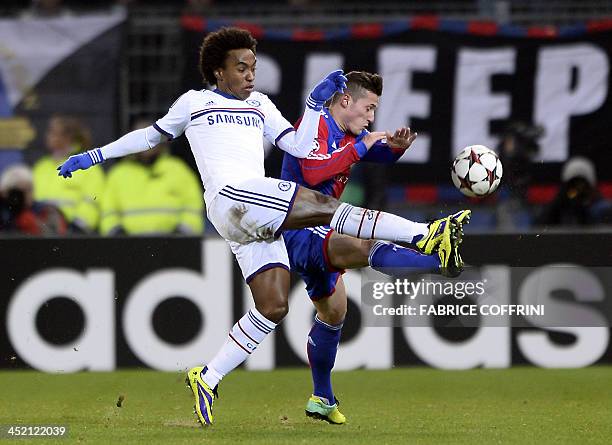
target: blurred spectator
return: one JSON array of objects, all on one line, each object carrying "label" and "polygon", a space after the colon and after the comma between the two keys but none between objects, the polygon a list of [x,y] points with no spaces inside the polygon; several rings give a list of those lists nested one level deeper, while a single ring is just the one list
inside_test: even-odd
[{"label": "blurred spectator", "polygon": [[[101,204],[103,213],[100,230],[103,235],[126,234],[134,235],[151,234],[201,234],[203,230],[203,192],[199,180],[191,169],[179,158],[168,154],[168,144],[161,144],[156,147],[120,161],[110,169],[105,192]],[[149,125],[148,121],[138,121],[134,129],[143,128]]]},{"label": "blurred spectator", "polygon": [[601,198],[597,188],[597,179],[594,164],[589,159],[582,157],[573,157],[564,164],[561,177],[562,184],[556,197],[542,212],[537,221],[539,224],[550,225],[585,225],[606,222],[610,222],[611,210],[610,204]]},{"label": "blurred spectator", "polygon": [[60,209],[69,223],[72,232],[91,233],[97,229],[100,216],[99,201],[97,201],[104,189],[104,172],[102,168],[93,168],[85,174],[76,174],[69,182],[57,176],[57,166],[71,155],[90,147],[91,143],[89,131],[79,120],[73,117],[57,115],[50,119],[46,134],[46,146],[50,154],[40,159],[34,166],[34,196],[35,200],[55,205]]},{"label": "blurred spectator", "polygon": [[30,7],[22,12],[21,16],[24,18],[48,18],[65,17],[73,15],[71,10],[63,5],[63,0],[32,0]]},{"label": "blurred spectator", "polygon": [[509,188],[512,196],[523,201],[526,197],[526,193],[529,185],[532,181],[532,160],[537,154],[540,148],[538,140],[544,135],[544,129],[540,126],[534,126],[518,121],[508,123],[501,137],[497,150],[504,168],[504,186]]},{"label": "blurred spectator", "polygon": [[33,181],[31,169],[25,165],[19,164],[7,168],[0,178],[0,230],[5,232],[34,235],[61,235],[67,232],[67,224],[60,211],[52,205],[33,201]]},{"label": "blurred spectator", "polygon": [[532,181],[533,167],[532,160],[537,154],[540,148],[538,140],[544,135],[544,129],[539,126],[534,126],[518,121],[513,121],[508,123],[501,136],[497,151],[503,166],[502,189],[507,192],[508,198],[500,202],[496,209],[497,229],[509,230],[524,229],[532,223],[533,216],[526,202],[527,190]]}]

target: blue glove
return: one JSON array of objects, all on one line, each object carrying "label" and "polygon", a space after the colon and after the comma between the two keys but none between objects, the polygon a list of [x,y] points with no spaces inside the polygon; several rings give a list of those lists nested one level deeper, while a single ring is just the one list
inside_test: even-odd
[{"label": "blue glove", "polygon": [[58,176],[62,176],[66,178],[72,177],[72,172],[79,170],[85,170],[93,165],[98,164],[104,161],[100,148],[94,149],[87,152],[71,156],[61,165],[56,169],[59,170]]},{"label": "blue glove", "polygon": [[337,92],[342,93],[346,87],[347,78],[344,75],[342,70],[336,70],[331,73],[317,85],[313,89],[306,101],[306,105],[310,108],[318,111],[322,109],[323,104]]}]

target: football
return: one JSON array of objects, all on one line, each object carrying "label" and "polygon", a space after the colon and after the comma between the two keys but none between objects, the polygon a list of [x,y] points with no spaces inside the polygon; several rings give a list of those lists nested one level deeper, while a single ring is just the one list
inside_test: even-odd
[{"label": "football", "polygon": [[503,170],[501,162],[495,152],[487,147],[482,145],[472,145],[465,148],[458,154],[453,163],[451,171],[451,177],[454,184],[463,194],[469,197],[484,197],[494,192],[498,187],[501,181]]}]

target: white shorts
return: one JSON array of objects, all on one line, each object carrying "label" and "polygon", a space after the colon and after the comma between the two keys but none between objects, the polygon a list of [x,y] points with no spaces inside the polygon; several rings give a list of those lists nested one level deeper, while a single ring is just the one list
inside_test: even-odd
[{"label": "white shorts", "polygon": [[288,255],[282,234],[279,238],[261,241],[256,241],[245,244],[239,244],[232,241],[227,241],[238,262],[245,280],[247,284],[259,273],[272,268],[281,267],[290,271],[290,265]]},{"label": "white shorts", "polygon": [[258,241],[272,239],[280,235],[280,229],[293,205],[297,190],[297,183],[264,177],[251,179],[235,185],[225,185],[207,206],[207,213],[209,218],[219,234],[227,240],[242,244]]},{"label": "white shorts", "polygon": [[225,185],[207,207],[207,214],[219,234],[225,238],[237,259],[247,283],[257,274],[273,267],[282,267],[289,270],[289,259],[280,229],[292,207],[297,191],[297,183],[270,178],[254,178],[235,185]]}]

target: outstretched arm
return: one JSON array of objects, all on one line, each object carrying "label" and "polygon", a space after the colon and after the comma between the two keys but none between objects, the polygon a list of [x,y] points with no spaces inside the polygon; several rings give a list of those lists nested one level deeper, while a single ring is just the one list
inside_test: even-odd
[{"label": "outstretched arm", "polygon": [[307,99],[305,111],[299,127],[296,131],[287,121],[286,129],[275,138],[274,143],[281,149],[298,158],[306,158],[312,149],[313,142],[316,138],[319,124],[320,113],[325,102],[329,99],[337,92],[343,92],[346,87],[346,83],[347,79],[344,75],[342,70],[336,70],[330,74],[318,84],[314,88]]},{"label": "outstretched arm", "polygon": [[59,172],[58,175],[65,177],[72,177],[72,172],[80,169],[84,170],[96,164],[101,163],[110,158],[120,157],[147,150],[155,146],[161,142],[163,137],[152,125],[146,128],[135,130],[123,136],[117,140],[103,147],[90,150],[86,152],[71,156],[68,160],[58,167]]},{"label": "outstretched arm", "polygon": [[417,132],[411,132],[410,128],[404,127],[396,130],[394,134],[386,133],[386,141],[384,142],[380,141],[374,144],[362,160],[367,162],[388,163],[393,163],[397,161],[411,145],[417,136]]},{"label": "outstretched arm", "polygon": [[58,167],[58,175],[67,178],[72,177],[72,172],[87,169],[93,165],[101,163],[110,158],[116,158],[147,150],[154,147],[165,139],[179,136],[184,130],[190,118],[189,105],[189,93],[185,93],[171,106],[167,114],[153,125],[142,129],[138,129],[126,134],[117,140],[100,148],[96,148],[80,154],[74,155]]}]

